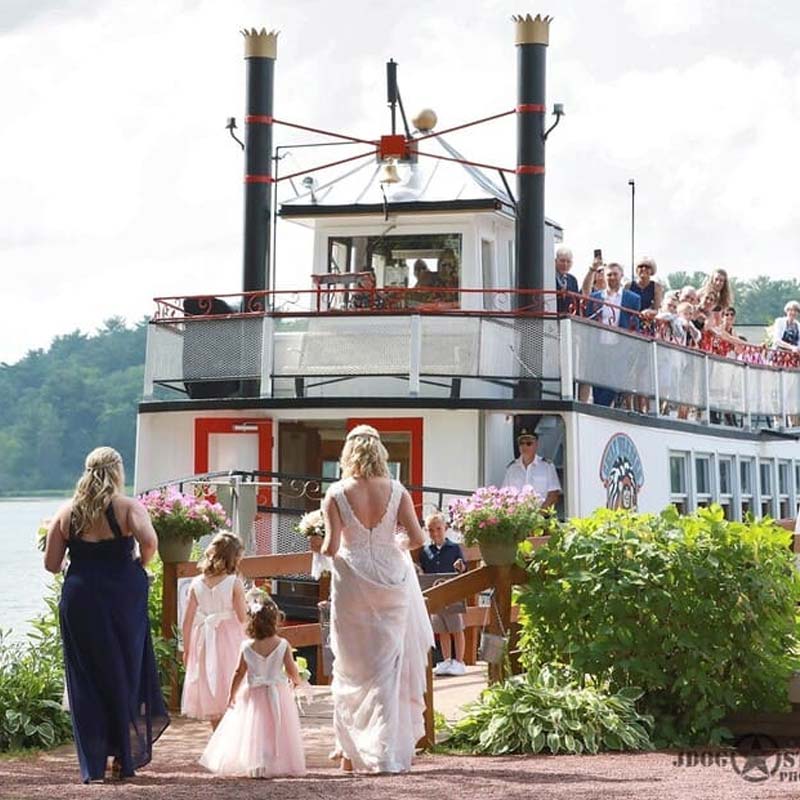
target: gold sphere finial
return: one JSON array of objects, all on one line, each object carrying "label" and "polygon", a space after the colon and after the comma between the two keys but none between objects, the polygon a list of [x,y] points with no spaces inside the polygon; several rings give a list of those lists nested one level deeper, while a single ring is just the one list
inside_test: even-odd
[{"label": "gold sphere finial", "polygon": [[423,133],[426,133],[434,129],[437,123],[438,118],[434,110],[428,108],[424,108],[412,119],[412,123],[417,130]]},{"label": "gold sphere finial", "polygon": [[258,57],[276,59],[277,55],[277,43],[278,31],[267,31],[264,27],[260,31],[255,28],[248,29],[242,29],[241,32],[245,39],[245,58]]},{"label": "gold sphere finial", "polygon": [[515,15],[511,17],[515,24],[515,45],[528,44],[542,44],[546,46],[549,44],[549,25],[553,18],[550,16],[544,16],[537,14],[534,18],[529,14],[524,15]]}]

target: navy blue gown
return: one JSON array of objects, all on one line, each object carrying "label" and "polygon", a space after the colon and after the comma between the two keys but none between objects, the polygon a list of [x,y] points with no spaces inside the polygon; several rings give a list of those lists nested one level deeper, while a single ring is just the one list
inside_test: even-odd
[{"label": "navy blue gown", "polygon": [[115,538],[101,541],[85,541],[71,531],[68,545],[70,564],[63,586],[60,604],[60,624],[64,651],[66,680],[75,741],[82,779],[86,782],[104,777],[108,757],[119,758],[122,777],[128,777],[150,761],[153,743],[170,723],[160,688],[149,626],[147,605],[149,588],[147,575],[138,559],[134,560],[134,538],[123,536],[110,504],[105,514]]}]

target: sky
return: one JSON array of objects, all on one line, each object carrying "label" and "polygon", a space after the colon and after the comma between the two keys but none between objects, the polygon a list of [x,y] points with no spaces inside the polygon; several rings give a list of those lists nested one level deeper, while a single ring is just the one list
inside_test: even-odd
[{"label": "sky", "polygon": [[[244,116],[245,72],[241,27],[279,29],[274,108],[277,117],[371,139],[389,131],[384,64],[391,57],[399,63],[399,85],[409,117],[424,106],[436,109],[440,129],[510,109],[515,105],[516,84],[513,13],[551,14],[547,101],[564,103],[567,114],[547,142],[546,215],[562,224],[580,275],[598,246],[607,260],[630,261],[630,178],[636,181],[636,251],[656,258],[659,274],[723,266],[735,277],[797,277],[800,246],[800,157],[800,13],[792,0],[759,3],[736,0],[573,0],[525,6],[498,0],[380,3],[369,0],[344,0],[336,4],[314,0],[141,0],[1,0],[0,5],[0,265],[5,303],[0,322],[0,362],[13,363],[31,349],[47,347],[53,336],[79,329],[91,333],[112,315],[134,322],[153,311],[153,296],[233,292],[241,289],[242,154],[225,130],[226,118]],[[450,143],[474,160],[514,167],[514,117],[448,136]],[[289,223],[279,223],[279,282],[301,288],[309,286],[310,238]],[[324,159],[299,153],[286,160],[296,169]],[[275,145],[303,140],[285,127],[276,131]]]}]

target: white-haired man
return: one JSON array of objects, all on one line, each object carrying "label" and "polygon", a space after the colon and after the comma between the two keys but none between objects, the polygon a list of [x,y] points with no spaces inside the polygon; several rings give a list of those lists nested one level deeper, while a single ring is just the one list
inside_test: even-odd
[{"label": "white-haired man", "polygon": [[[573,263],[573,254],[570,248],[560,244],[556,250],[555,257],[555,287],[558,292],[569,292],[577,295],[579,291],[577,279],[570,273]],[[571,313],[576,310],[576,298],[560,293],[557,297],[557,310],[559,314]]]}]

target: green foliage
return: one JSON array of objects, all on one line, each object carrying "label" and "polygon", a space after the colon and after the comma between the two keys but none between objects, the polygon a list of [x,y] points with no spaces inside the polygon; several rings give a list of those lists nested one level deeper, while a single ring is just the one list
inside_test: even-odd
[{"label": "green foliage", "polygon": [[588,678],[581,682],[574,670],[545,666],[510,678],[485,690],[478,701],[467,708],[467,714],[451,728],[452,736],[447,742],[447,747],[460,748],[468,747],[474,752],[495,755],[518,753],[596,753],[602,750],[634,750],[651,749],[649,730],[652,726],[652,719],[636,712],[635,701],[642,695],[639,690],[627,686],[611,695],[606,687]]},{"label": "green foliage", "polygon": [[64,684],[63,666],[58,618],[58,602],[61,581],[59,577],[45,598],[48,610],[33,622],[34,630],[25,641],[12,642],[0,631],[0,752],[29,748],[50,748],[71,739],[71,726],[69,717],[62,707]]},{"label": "green foliage", "polygon": [[163,580],[164,574],[163,565],[157,553],[147,565],[147,570],[151,577],[148,605],[149,620],[155,656],[162,693],[169,697],[172,675],[177,674],[179,682],[183,680],[184,668],[178,649],[179,634],[176,629],[168,639],[162,635],[161,615],[163,591]]},{"label": "green foliage", "polygon": [[580,674],[590,674],[607,682],[613,692],[634,685],[644,690],[641,708],[655,719],[654,737],[659,745],[714,743],[728,735],[719,722],[730,712],[741,710],[778,711],[787,705],[787,682],[796,660],[795,606],[800,598],[800,585],[789,548],[790,534],[770,521],[739,523],[725,521],[719,506],[681,518],[672,507],[658,516],[601,510],[586,519],[574,519],[551,537],[548,546],[532,553],[528,565],[530,580],[519,596],[523,629],[522,646],[529,669],[546,662],[567,662]]},{"label": "green foliage", "polygon": [[0,364],[0,493],[72,487],[80,473],[85,454],[100,443],[112,446],[121,453],[131,476],[134,468],[136,409],[142,389],[146,333],[146,319],[129,329],[120,318],[111,318],[92,337],[77,331],[54,339],[48,351],[34,350],[14,365]]}]

